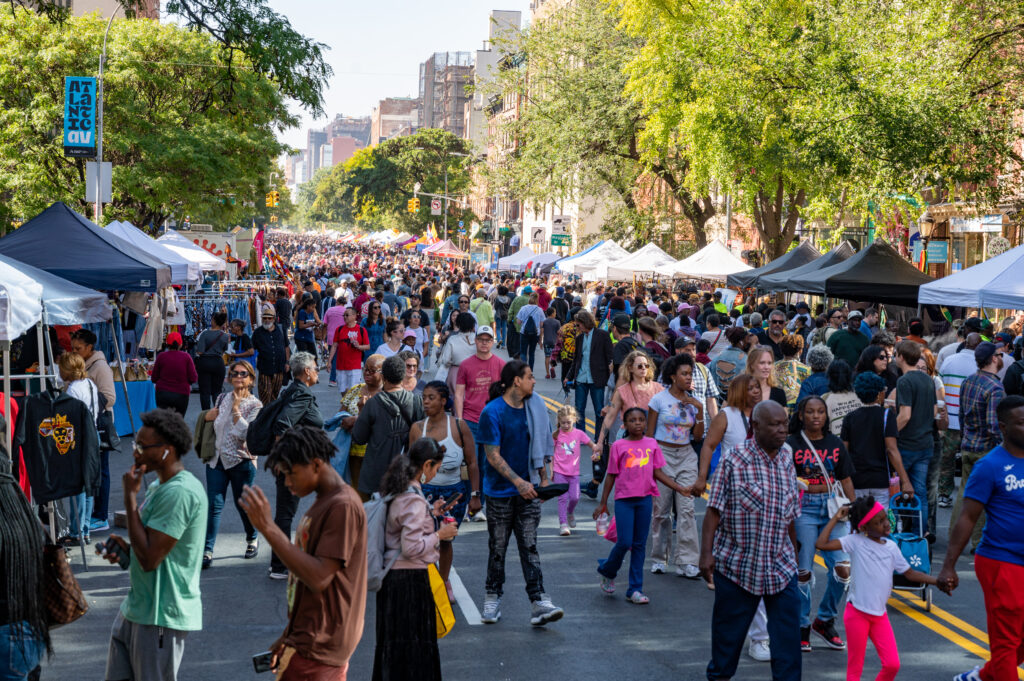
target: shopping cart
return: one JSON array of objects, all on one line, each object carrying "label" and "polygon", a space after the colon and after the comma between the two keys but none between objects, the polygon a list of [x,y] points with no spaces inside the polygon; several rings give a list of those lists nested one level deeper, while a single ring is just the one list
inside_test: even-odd
[{"label": "shopping cart", "polygon": [[[912,569],[929,574],[931,567],[931,552],[927,538],[923,536],[926,519],[923,514],[920,500],[916,496],[910,497],[898,495],[890,499],[889,506],[891,517],[894,521],[890,537],[897,545]],[[926,611],[931,611],[932,595],[929,585],[911,581],[900,574],[894,574],[893,589],[917,592],[924,603]]]}]

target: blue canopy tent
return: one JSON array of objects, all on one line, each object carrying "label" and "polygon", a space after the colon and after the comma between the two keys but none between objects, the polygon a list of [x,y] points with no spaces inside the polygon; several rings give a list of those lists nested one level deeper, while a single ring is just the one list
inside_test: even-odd
[{"label": "blue canopy tent", "polygon": [[62,202],[57,202],[15,231],[0,240],[0,254],[45,271],[72,282],[94,290],[155,291],[170,285],[170,267],[133,245],[100,228]]},{"label": "blue canopy tent", "polygon": [[605,243],[605,240],[601,240],[581,252],[562,259],[555,263],[554,268],[562,271],[562,265],[572,261],[589,253],[600,246]]}]

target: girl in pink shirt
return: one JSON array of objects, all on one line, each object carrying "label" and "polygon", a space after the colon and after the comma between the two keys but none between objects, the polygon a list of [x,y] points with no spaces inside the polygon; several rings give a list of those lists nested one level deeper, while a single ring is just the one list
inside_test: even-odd
[{"label": "girl in pink shirt", "polygon": [[554,441],[554,453],[552,465],[552,482],[557,483],[568,483],[570,491],[558,497],[560,536],[567,536],[571,535],[570,528],[576,528],[574,512],[580,497],[580,446],[585,445],[594,449],[593,443],[585,433],[574,426],[579,417],[576,409],[570,405],[562,405],[557,412],[558,428],[553,435]]},{"label": "girl in pink shirt", "polygon": [[615,515],[617,539],[607,558],[599,561],[600,586],[607,595],[615,592],[614,579],[628,551],[630,555],[629,581],[626,598],[634,604],[647,604],[650,600],[641,592],[647,541],[652,517],[652,497],[659,494],[655,480],[678,493],[689,496],[690,490],[683,487],[660,469],[666,464],[657,440],[645,436],[647,425],[647,413],[642,409],[635,407],[625,410],[624,421],[627,436],[611,445],[602,500],[592,516],[596,519],[607,510],[607,502],[611,489],[615,487]]}]

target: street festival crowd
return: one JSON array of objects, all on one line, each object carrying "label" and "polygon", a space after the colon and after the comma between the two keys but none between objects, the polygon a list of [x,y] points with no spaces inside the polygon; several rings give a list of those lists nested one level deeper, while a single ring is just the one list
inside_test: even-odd
[{"label": "street festival crowd", "polygon": [[[894,679],[901,663],[885,606],[895,579],[955,592],[957,559],[969,550],[985,597],[991,660],[955,677],[958,681],[1015,679],[1024,655],[1024,367],[1021,313],[993,320],[973,316],[942,324],[884,318],[884,310],[854,301],[828,308],[744,298],[727,307],[719,291],[695,284],[588,283],[557,274],[532,277],[316,236],[272,234],[275,285],[265,287],[251,338],[242,323],[218,312],[193,348],[169,332],[152,370],[161,408],[146,413],[132,445],[134,464],[122,477],[128,531],[109,535],[101,554],[127,570],[131,588],[112,627],[105,679],[176,679],[189,634],[202,626],[201,571],[216,568],[215,541],[228,490],[245,527],[245,559],[270,546],[269,578],[288,582],[288,623],[257,664],[285,679],[345,680],[350,657],[361,638],[368,591],[377,600],[373,680],[441,679],[438,640],[452,625],[450,576],[461,522],[487,523],[488,550],[482,620],[493,625],[501,619],[508,543],[515,536],[534,627],[556,623],[565,613],[546,590],[536,538],[543,509],[558,514],[559,535],[577,533],[580,495],[595,499],[596,531],[614,542],[594,574],[595,590],[612,596],[627,556],[625,599],[643,606],[645,570],[701,580],[714,594],[707,679],[733,678],[742,653],[771,664],[772,679],[801,679],[801,656],[815,645],[847,651],[847,680],[860,679],[870,638],[882,665],[877,679]],[[4,568],[0,678],[30,678],[51,648],[44,606],[40,523],[14,478],[0,477],[0,555]],[[113,381],[93,333],[83,329],[58,361],[66,393],[95,414],[114,400]],[[106,493],[86,499],[64,543],[77,544],[109,529]],[[913,568],[937,535],[949,532],[949,548],[937,573]],[[550,406],[534,389],[539,373],[562,382],[567,403]],[[199,381],[203,400],[194,430],[185,424],[190,387]],[[827,586],[812,615],[815,555],[825,560]],[[337,389],[337,404],[320,404],[310,388],[323,379]],[[181,462],[194,450],[205,463],[205,487]],[[273,475],[274,504],[254,481],[260,467]],[[936,508],[954,506],[950,528],[936,526]],[[315,501],[294,528],[299,499],[311,495]],[[693,500],[707,493],[707,510],[699,527]],[[139,502],[145,473],[157,474]]]}]

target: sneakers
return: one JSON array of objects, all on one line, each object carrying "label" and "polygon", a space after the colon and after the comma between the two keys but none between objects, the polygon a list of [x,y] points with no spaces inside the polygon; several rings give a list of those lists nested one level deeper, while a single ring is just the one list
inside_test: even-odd
[{"label": "sneakers", "polygon": [[481,619],[482,623],[492,624],[498,622],[501,616],[500,609],[500,597],[494,594],[487,594],[485,597]]},{"label": "sneakers", "polygon": [[205,570],[210,568],[212,564],[213,556],[212,552],[208,551],[203,553],[202,562],[202,569]]},{"label": "sneakers", "polygon": [[569,515],[568,513],[568,526],[573,529],[576,528],[576,519],[574,514],[570,513]]},{"label": "sneakers", "polygon": [[329,381],[328,383],[328,387],[336,387],[337,385],[338,384],[334,381]]},{"label": "sneakers", "polygon": [[289,575],[288,570],[284,569],[276,570],[272,567],[270,570],[268,575],[270,579],[275,580],[284,580],[288,579]]},{"label": "sneakers", "polygon": [[600,586],[602,590],[605,594],[613,594],[615,591],[615,584],[613,579],[606,577],[602,575],[600,581]]},{"label": "sneakers", "polygon": [[684,566],[677,566],[675,569],[676,576],[680,577],[684,577],[688,579],[697,579],[700,575],[700,569],[695,565],[689,564]]},{"label": "sneakers", "polygon": [[627,597],[627,601],[636,604],[650,604],[650,599],[641,592],[637,591]]},{"label": "sneakers", "polygon": [[953,500],[950,495],[939,495],[937,503],[939,507],[944,508],[950,508],[953,504]]},{"label": "sneakers", "polygon": [[560,536],[570,536],[571,534],[570,528],[568,524],[560,524],[560,528],[559,532]]},{"label": "sneakers", "polygon": [[532,608],[531,624],[535,626],[542,626],[560,619],[564,616],[564,611],[553,604],[547,595],[542,594],[539,600],[533,601]]},{"label": "sneakers", "polygon": [[833,620],[826,621],[816,618],[812,624],[812,630],[821,637],[829,648],[836,650],[845,650],[846,644],[836,631]]},{"label": "sneakers", "polygon": [[95,519],[91,519],[89,526],[90,532],[100,532],[109,531],[110,527],[108,521],[104,520]]},{"label": "sneakers", "polygon": [[651,574],[664,574],[667,568],[666,564],[662,562],[654,562],[651,567]]},{"label": "sneakers", "polygon": [[758,662],[771,662],[770,640],[763,640],[755,640],[751,639],[748,646],[747,652],[749,657]]},{"label": "sneakers", "polygon": [[484,513],[483,508],[475,514],[470,517],[473,522],[486,522],[487,519]]},{"label": "sneakers", "polygon": [[598,492],[598,486],[592,481],[585,485],[581,486],[581,493],[587,496],[592,499],[596,499]]},{"label": "sneakers", "polygon": [[250,542],[247,542],[246,550],[244,556],[245,559],[251,559],[257,557],[258,553],[259,546],[259,542],[258,538]]},{"label": "sneakers", "polygon": [[964,672],[954,677],[953,681],[981,681],[980,671],[981,667],[975,667],[972,671]]},{"label": "sneakers", "polygon": [[801,652],[811,652],[812,648],[810,640],[810,627],[801,627],[800,631],[801,647]]}]

